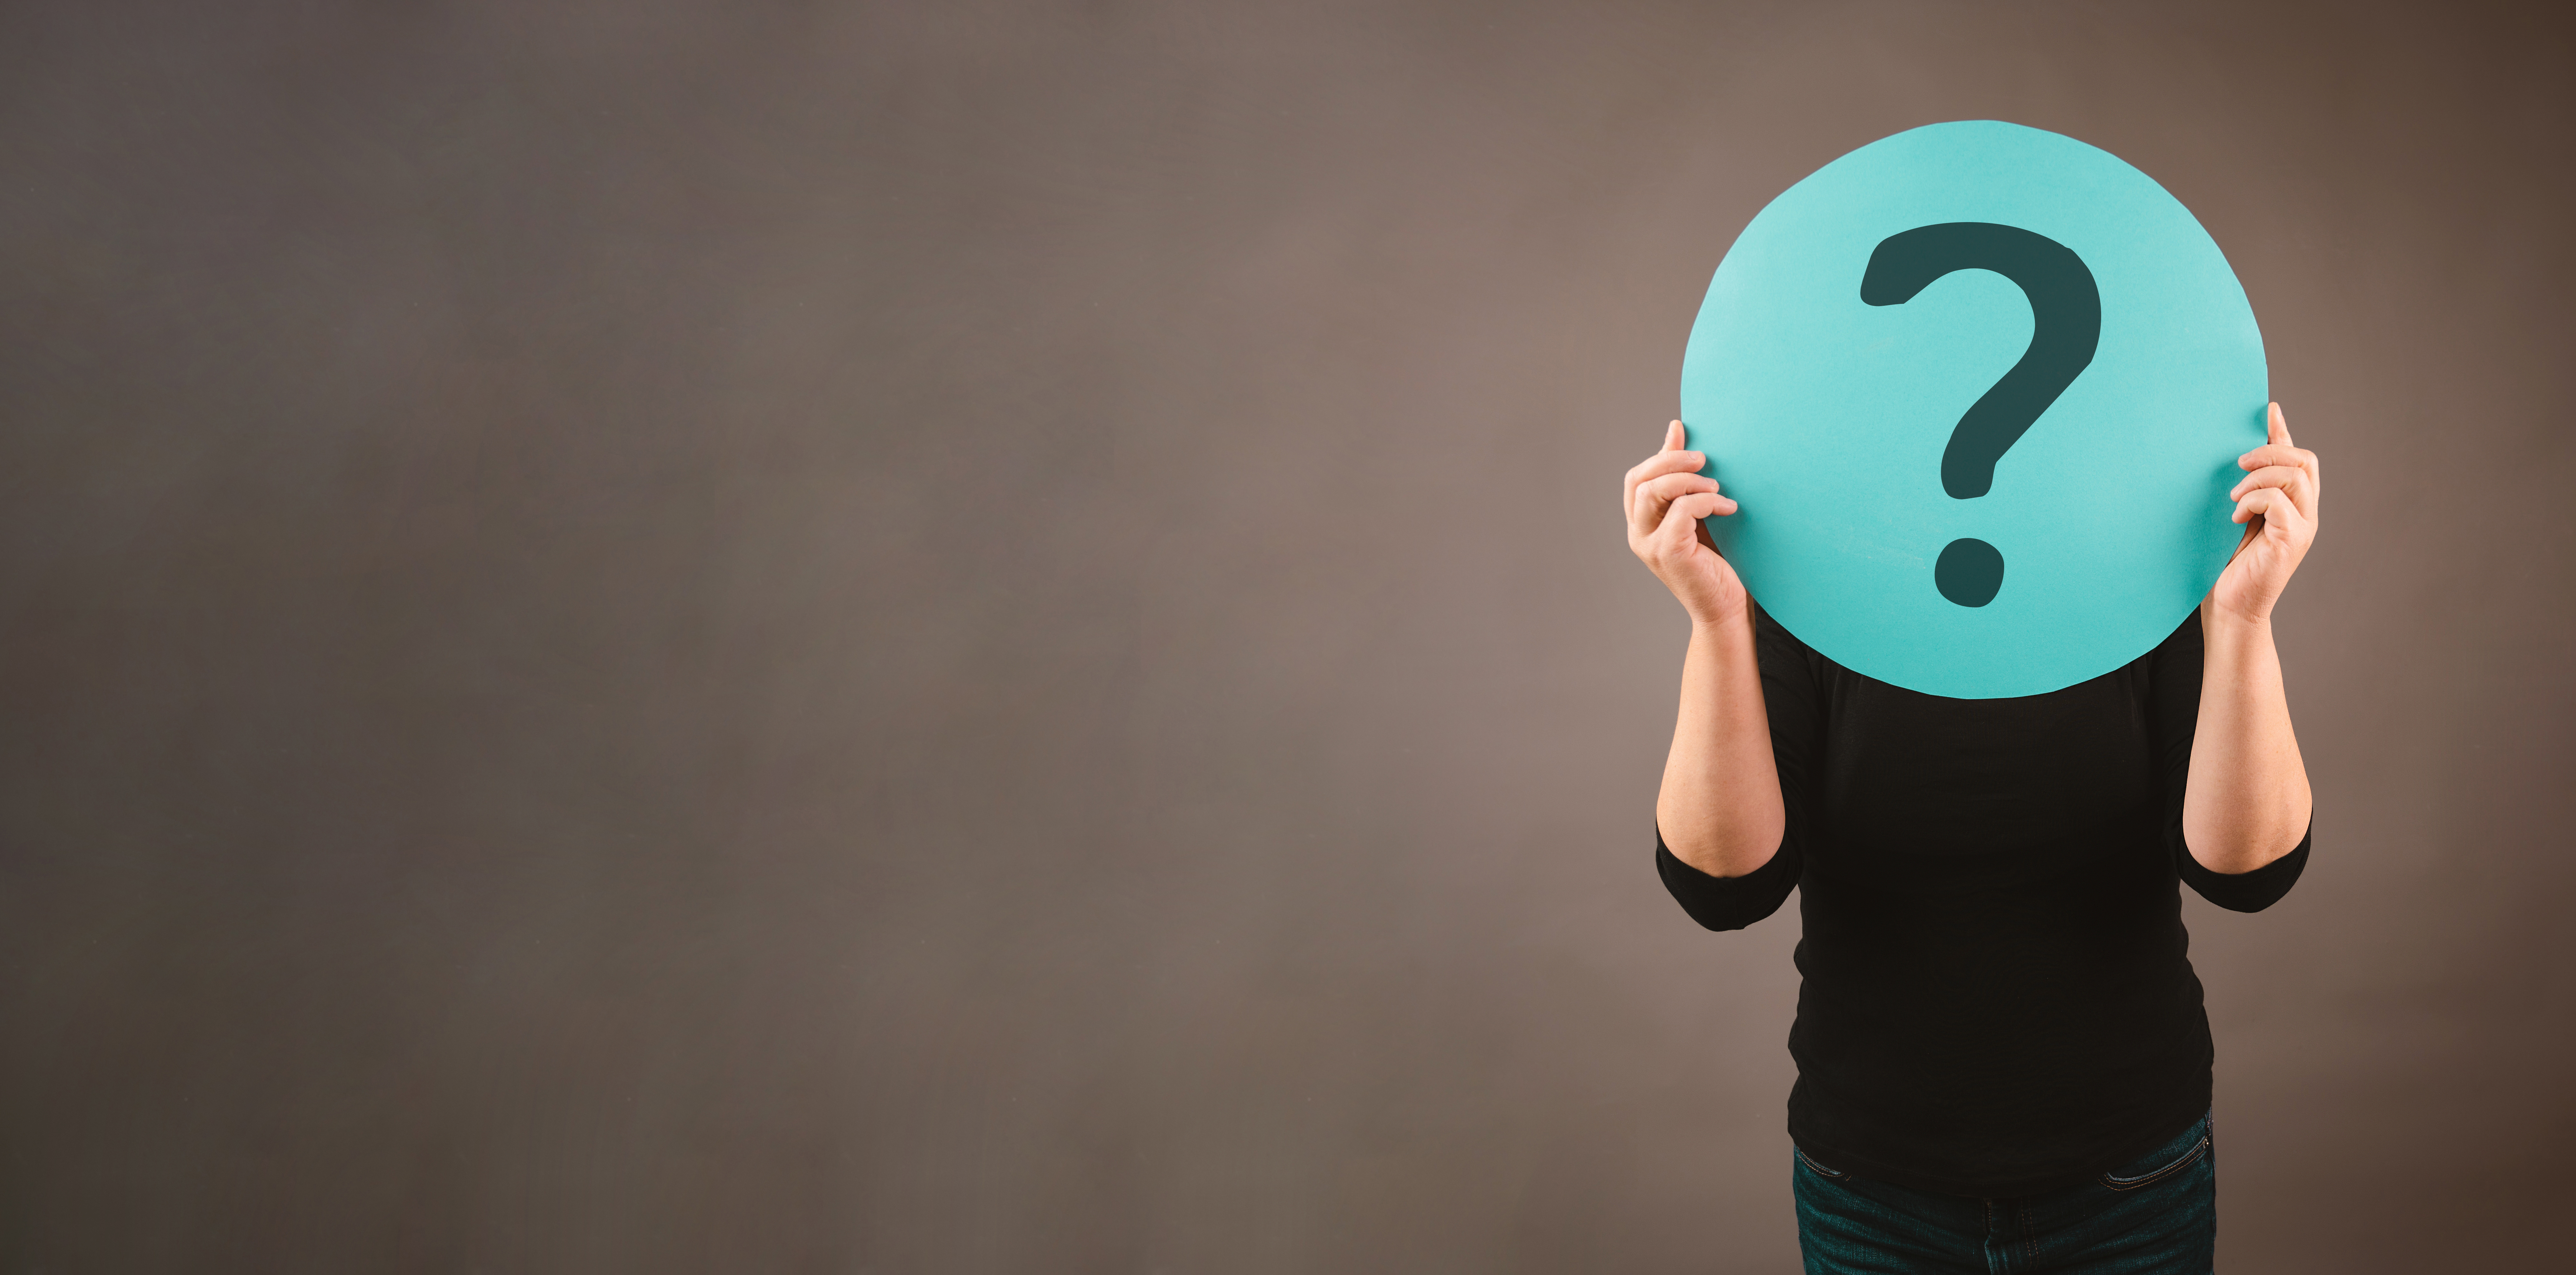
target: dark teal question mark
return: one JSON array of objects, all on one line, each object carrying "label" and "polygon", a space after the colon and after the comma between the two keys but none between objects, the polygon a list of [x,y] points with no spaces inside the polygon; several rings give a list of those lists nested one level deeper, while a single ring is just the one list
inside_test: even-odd
[{"label": "dark teal question mark", "polygon": [[[1959,270],[1986,268],[2019,285],[2032,307],[2034,331],[2024,355],[1957,421],[1943,454],[1940,471],[1944,490],[1955,499],[1973,499],[1988,494],[1997,462],[2091,362],[2098,344],[2101,317],[2099,293],[2093,276],[2079,256],[2054,240],[2021,228],[1991,223],[1959,222],[1922,226],[1886,238],[1872,253],[1861,284],[1861,299],[1871,306],[1903,305],[1938,278]],[[1961,538],[1943,548],[1934,566],[1936,588],[1950,601],[1966,607],[1984,607],[1999,592],[2005,568],[2001,552],[1982,540]]]}]

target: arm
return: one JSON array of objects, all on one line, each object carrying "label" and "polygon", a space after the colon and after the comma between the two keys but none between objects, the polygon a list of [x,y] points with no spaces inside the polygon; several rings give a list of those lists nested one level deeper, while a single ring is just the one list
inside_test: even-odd
[{"label": "arm", "polygon": [[2269,411],[2268,442],[2239,459],[2247,475],[2230,494],[2239,501],[2232,519],[2248,525],[2244,541],[2201,608],[2206,643],[2200,700],[2184,798],[2183,833],[2186,847],[2198,863],[2214,872],[2240,875],[2290,853],[2308,833],[2312,795],[2291,723],[2271,622],[2273,607],[2314,538],[2320,481],[2316,455],[2294,447],[2277,403]]},{"label": "arm", "polygon": [[1681,601],[1693,624],[1685,661],[1677,722],[1657,803],[1657,826],[1674,857],[1714,878],[1742,877],[1767,864],[1781,843],[1786,821],[1757,666],[1751,606],[1741,582],[1709,542],[1700,519],[1734,513],[1737,502],[1718,494],[1718,483],[1696,472],[1707,464],[1703,454],[1683,450],[1683,423],[1669,425],[1663,450],[1628,473],[1623,492],[1631,548]]},{"label": "arm", "polygon": [[1749,608],[1728,619],[1706,623],[1695,617],[1683,668],[1679,712],[1656,806],[1657,825],[1674,856],[1714,877],[1741,877],[1764,865],[1782,842],[1785,818],[1758,672]]}]

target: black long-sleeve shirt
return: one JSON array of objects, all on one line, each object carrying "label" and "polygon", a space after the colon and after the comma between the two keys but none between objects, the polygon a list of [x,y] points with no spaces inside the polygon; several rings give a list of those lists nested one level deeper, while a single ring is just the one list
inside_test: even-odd
[{"label": "black long-sleeve shirt", "polygon": [[1690,916],[1711,930],[1739,929],[1771,915],[1797,886],[1803,931],[1795,956],[1803,981],[1789,1044],[1800,1074],[1789,1100],[1789,1132],[1800,1147],[1831,1167],[1917,1189],[1990,1198],[2031,1193],[2086,1180],[2179,1134],[2210,1106],[2212,1046],[2199,982],[2187,958],[2178,880],[2222,908],[2256,912],[2285,895],[2305,866],[2310,841],[2251,873],[2215,874],[2184,848],[2180,817],[2201,684],[2204,640],[2196,613],[2150,653],[2102,677],[2043,695],[1964,701],[1904,690],[1839,667],[1765,615],[1756,616],[1757,657],[1787,820],[1783,842],[1767,864],[1740,878],[1716,878],[1679,861],[1658,838],[1656,861],[1664,883]]}]

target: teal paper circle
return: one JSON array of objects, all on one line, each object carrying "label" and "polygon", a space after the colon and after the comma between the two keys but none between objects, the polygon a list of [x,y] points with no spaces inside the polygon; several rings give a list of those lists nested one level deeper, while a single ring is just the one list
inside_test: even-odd
[{"label": "teal paper circle", "polygon": [[[2025,696],[2067,687],[2122,667],[2170,635],[2214,584],[2243,532],[2230,518],[2238,455],[2264,442],[2268,379],[2259,330],[2243,289],[2215,243],[2185,207],[2145,174],[2107,152],[2058,134],[1999,121],[1922,126],[1849,152],[1780,194],[1749,223],[1720,263],[1687,343],[1679,401],[1690,442],[1741,510],[1706,524],[1760,606],[1811,647],[1853,671],[1920,692],[1968,700]],[[1946,494],[1941,463],[1955,425],[2032,344],[2034,312],[2020,285],[1985,268],[1946,273],[1901,304],[1865,304],[1860,285],[1878,244],[1904,231],[1947,223],[1991,223],[2041,234],[2079,256],[2099,292],[2099,336],[2090,362],[1994,464],[1989,492],[1965,500]],[[2002,582],[1985,605],[1959,605],[1936,587],[1936,561],[1959,540],[1984,541],[2004,559]]]}]

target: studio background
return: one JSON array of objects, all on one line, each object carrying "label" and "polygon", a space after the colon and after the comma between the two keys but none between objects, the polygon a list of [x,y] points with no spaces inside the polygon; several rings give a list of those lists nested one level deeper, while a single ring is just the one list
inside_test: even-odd
[{"label": "studio background", "polygon": [[1795,1266],[1785,1129],[1795,907],[1745,933],[1700,932],[1655,881],[1650,820],[1687,624],[1624,545],[1613,492],[1672,416],[1683,340],[1718,257],[1771,196],[1844,151],[1918,123],[1990,116],[2069,133],[2134,162],[2194,210],[2236,267],[2264,327],[2275,394],[2328,473],[2322,531],[2277,623],[2317,805],[2315,861],[2286,902],[2248,917],[2185,901],[2217,1038],[2222,1267],[2271,1273],[2534,1269],[2562,1260],[2576,1098],[2571,672],[2576,46],[2546,6],[2183,4],[108,4],[34,0],[0,7],[0,1256],[9,1271],[1768,1272]]}]

